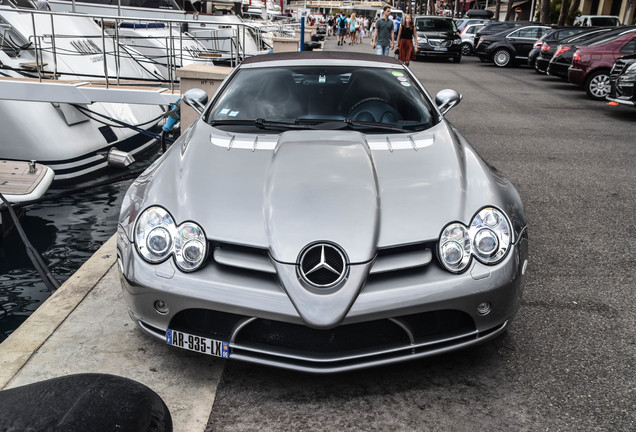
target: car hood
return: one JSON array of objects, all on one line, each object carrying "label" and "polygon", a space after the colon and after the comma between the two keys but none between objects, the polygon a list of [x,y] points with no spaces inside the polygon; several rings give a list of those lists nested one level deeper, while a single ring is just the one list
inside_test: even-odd
[{"label": "car hood", "polygon": [[351,131],[293,131],[267,135],[235,134],[221,131],[199,121],[131,186],[122,206],[120,222],[131,240],[130,230],[138,213],[151,205],[161,205],[171,213],[177,224],[192,220],[201,225],[210,240],[267,249],[274,260],[283,263],[297,263],[300,253],[308,245],[321,240],[337,244],[345,251],[349,264],[371,262],[379,248],[436,240],[446,224],[453,221],[469,222],[476,211],[487,205],[499,206],[510,215],[515,209],[505,209],[505,203],[521,203],[517,196],[512,199],[504,195],[517,193],[506,179],[486,164],[445,120],[427,131],[412,134],[366,135]]}]

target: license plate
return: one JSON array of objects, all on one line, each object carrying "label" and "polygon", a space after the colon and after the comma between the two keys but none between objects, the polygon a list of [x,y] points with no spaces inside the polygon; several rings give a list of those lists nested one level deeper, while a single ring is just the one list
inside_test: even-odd
[{"label": "license plate", "polygon": [[229,358],[229,343],[199,336],[192,335],[174,330],[168,329],[166,332],[166,344],[189,350],[222,358]]},{"label": "license plate", "polygon": [[447,51],[447,48],[443,47],[434,47],[434,51]]}]

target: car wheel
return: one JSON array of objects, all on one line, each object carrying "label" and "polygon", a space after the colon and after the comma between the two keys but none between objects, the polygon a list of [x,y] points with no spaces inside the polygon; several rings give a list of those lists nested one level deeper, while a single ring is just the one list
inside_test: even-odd
[{"label": "car wheel", "polygon": [[461,54],[465,56],[471,55],[473,50],[472,46],[468,43],[462,43],[461,48]]},{"label": "car wheel", "polygon": [[595,100],[604,100],[609,93],[610,87],[609,73],[606,70],[594,71],[586,80],[585,85],[585,90],[589,97]]},{"label": "car wheel", "polygon": [[535,60],[534,69],[537,74],[544,75],[546,75],[546,71],[544,71],[540,70],[536,61]]},{"label": "car wheel", "polygon": [[494,53],[493,57],[493,61],[496,66],[501,67],[506,67],[510,65],[511,61],[511,56],[510,52],[506,49],[499,49]]}]

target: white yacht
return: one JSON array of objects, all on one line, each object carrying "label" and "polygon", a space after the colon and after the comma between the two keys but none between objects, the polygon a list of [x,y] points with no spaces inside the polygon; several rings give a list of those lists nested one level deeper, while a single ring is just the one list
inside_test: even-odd
[{"label": "white yacht", "polygon": [[[0,159],[36,161],[54,169],[56,181],[71,181],[79,177],[90,175],[109,166],[108,155],[114,149],[136,155],[153,148],[157,143],[155,131],[166,107],[125,103],[94,103],[87,105],[75,105],[53,102],[35,102],[23,100],[5,100],[0,96]],[[104,81],[107,75],[113,84],[118,76],[119,81],[156,80],[163,76],[156,66],[131,49],[123,50],[109,37],[102,37],[102,28],[89,18],[40,12],[28,8],[29,2],[21,0],[20,8],[11,0],[4,0],[0,8],[0,79],[14,79],[49,82]],[[9,85],[19,86],[18,80],[13,80]]]},{"label": "white yacht", "polygon": [[[171,46],[178,47],[186,41],[194,40],[207,50],[201,56],[196,49],[184,48],[184,65],[191,61],[202,61],[209,60],[215,63],[229,63],[246,57],[269,53],[272,47],[264,42],[259,27],[244,21],[230,10],[232,3],[193,2],[198,4],[197,9],[187,0],[188,10],[184,10],[173,0],[146,1],[142,0],[121,0],[117,2],[106,0],[85,0],[81,1],[63,0],[49,0],[52,9],[56,11],[74,12],[118,18],[120,31],[125,27],[127,35],[142,37],[154,37],[161,41],[170,40]],[[151,25],[144,27],[144,17],[149,22],[153,20],[163,20],[166,24]],[[188,51],[193,51],[196,55],[189,57]],[[171,39],[166,39],[167,34],[171,34]]]}]

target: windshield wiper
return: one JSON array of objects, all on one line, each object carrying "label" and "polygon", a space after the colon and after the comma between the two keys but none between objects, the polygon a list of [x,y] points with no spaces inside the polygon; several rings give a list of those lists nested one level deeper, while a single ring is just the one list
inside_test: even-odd
[{"label": "windshield wiper", "polygon": [[311,125],[291,123],[279,121],[272,121],[266,120],[262,118],[258,118],[254,120],[233,120],[229,119],[225,120],[214,120],[209,123],[212,126],[237,125],[254,126],[261,129],[310,129]]},{"label": "windshield wiper", "polygon": [[347,118],[343,119],[345,120],[328,121],[311,126],[311,129],[320,130],[335,130],[342,129],[346,127],[362,127],[389,130],[401,132],[410,132],[410,130],[404,128],[396,125],[384,123],[376,122],[358,121]]}]

